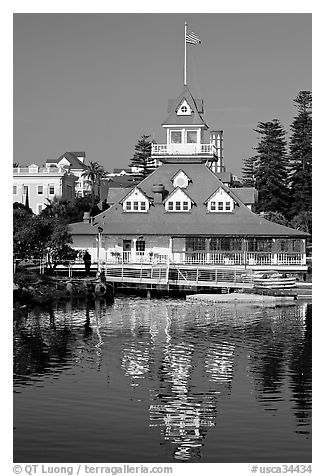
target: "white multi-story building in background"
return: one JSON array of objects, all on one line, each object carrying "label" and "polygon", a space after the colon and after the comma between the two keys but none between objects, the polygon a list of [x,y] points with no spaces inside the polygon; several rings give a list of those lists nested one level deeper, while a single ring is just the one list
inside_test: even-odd
[{"label": "white multi-story building in background", "polygon": [[57,159],[48,159],[45,165],[50,168],[57,167],[62,167],[66,169],[71,173],[77,177],[75,187],[76,197],[83,197],[91,193],[91,185],[90,180],[83,176],[84,171],[87,170],[87,166],[85,164],[85,152],[66,152]]},{"label": "white multi-story building in background", "polygon": [[40,167],[34,163],[27,167],[17,167],[13,168],[13,202],[21,203],[30,207],[35,214],[39,214],[54,197],[68,200],[72,200],[75,196],[75,184],[77,177],[63,167]]}]

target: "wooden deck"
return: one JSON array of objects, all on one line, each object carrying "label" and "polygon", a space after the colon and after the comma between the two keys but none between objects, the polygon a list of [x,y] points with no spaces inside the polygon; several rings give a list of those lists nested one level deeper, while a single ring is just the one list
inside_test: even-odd
[{"label": "wooden deck", "polygon": [[132,264],[127,265],[121,264],[106,264],[104,269],[107,281],[119,283],[130,283],[175,286],[221,288],[244,288],[249,289],[253,287],[252,271],[233,267],[231,268],[209,265],[203,265],[151,264]]}]

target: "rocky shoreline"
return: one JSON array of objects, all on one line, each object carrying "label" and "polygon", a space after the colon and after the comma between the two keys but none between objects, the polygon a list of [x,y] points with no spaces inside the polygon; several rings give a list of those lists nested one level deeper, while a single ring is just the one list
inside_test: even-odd
[{"label": "rocky shoreline", "polygon": [[28,306],[47,304],[53,301],[62,300],[66,299],[72,296],[83,298],[96,297],[95,293],[98,285],[92,279],[80,280],[80,281],[58,278],[54,276],[40,275],[34,272],[18,272],[14,274],[13,283],[13,298],[14,308],[19,308]]}]

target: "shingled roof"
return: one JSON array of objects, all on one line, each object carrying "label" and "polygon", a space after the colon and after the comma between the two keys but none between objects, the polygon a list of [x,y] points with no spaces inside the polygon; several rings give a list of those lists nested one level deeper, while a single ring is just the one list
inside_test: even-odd
[{"label": "shingled roof", "polygon": [[[208,128],[201,115],[203,112],[203,101],[200,99],[194,99],[187,86],[185,84],[181,93],[177,99],[169,100],[169,104],[168,109],[169,115],[166,120],[161,124],[165,125],[203,125]],[[191,115],[177,115],[177,110],[183,101],[185,100],[193,111]]]},{"label": "shingled roof", "polygon": [[[138,185],[148,197],[153,198],[153,184],[163,184],[167,193],[171,193],[173,189],[172,177],[181,169],[193,180],[185,190],[195,204],[189,212],[166,212],[164,205],[159,203],[153,203],[150,207],[148,212],[124,212],[120,202],[121,198],[109,209],[96,216],[93,225],[84,223],[78,223],[70,225],[71,234],[96,234],[98,223],[104,228],[104,234],[113,235],[145,235],[190,236],[242,236],[305,237],[306,233],[268,221],[252,212],[231,189],[224,185],[212,171],[203,164],[193,163],[171,164],[163,164]],[[236,204],[233,212],[218,212],[212,213],[208,211],[205,202],[220,186],[235,200]],[[131,191],[127,189],[124,198]]]},{"label": "shingled roof", "polygon": [[58,163],[64,158],[69,162],[72,169],[83,169],[83,170],[87,169],[87,166],[79,160],[76,154],[80,155],[78,156],[84,156],[82,155],[86,153],[78,152],[77,153],[71,152],[66,152],[59,157],[55,159],[49,159],[45,162],[48,163]]},{"label": "shingled roof", "polygon": [[248,204],[252,204],[256,202],[257,200],[258,193],[256,189],[252,187],[240,187],[238,188],[230,188],[232,191],[243,203]]}]

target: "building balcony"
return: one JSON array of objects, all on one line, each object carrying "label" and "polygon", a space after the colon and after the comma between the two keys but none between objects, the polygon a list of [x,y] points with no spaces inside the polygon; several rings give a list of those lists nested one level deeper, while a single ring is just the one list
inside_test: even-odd
[{"label": "building balcony", "polygon": [[152,157],[156,156],[161,157],[161,156],[176,155],[185,155],[183,156],[192,155],[198,155],[212,157],[217,155],[217,151],[216,147],[212,144],[182,143],[174,143],[172,144],[152,144]]},{"label": "building balcony", "polygon": [[124,251],[124,252],[107,254],[103,261],[110,264],[157,264],[208,265],[245,266],[288,266],[292,265],[305,266],[307,261],[304,253],[285,253],[257,252],[188,252],[172,252],[171,256],[167,254],[160,254],[152,252],[138,252]]}]

